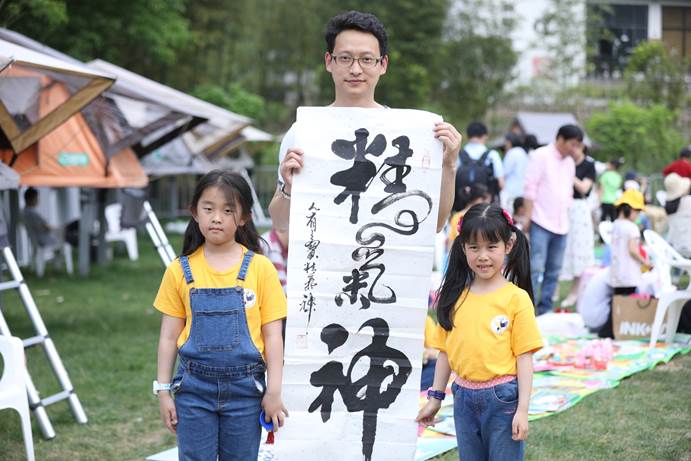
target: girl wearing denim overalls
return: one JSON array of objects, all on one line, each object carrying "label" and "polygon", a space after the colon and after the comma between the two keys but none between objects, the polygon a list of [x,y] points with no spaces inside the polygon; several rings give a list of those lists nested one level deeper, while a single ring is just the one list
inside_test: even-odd
[{"label": "girl wearing denim overalls", "polygon": [[[281,398],[281,387],[283,362],[282,319],[286,317],[286,301],[276,270],[268,259],[260,254],[259,237],[251,219],[252,197],[250,188],[240,175],[228,171],[214,170],[203,177],[196,186],[190,209],[192,217],[185,233],[182,256],[167,268],[154,304],[163,315],[158,351],[158,370],[154,390],[159,396],[160,412],[163,423],[177,436],[179,460],[220,461],[235,460],[257,460],[261,431],[259,416],[264,409],[266,421],[273,422],[275,431],[282,426],[287,413]],[[171,380],[176,355],[180,358],[177,372]]]},{"label": "girl wearing denim overalls", "polygon": [[426,426],[433,425],[434,417],[440,408],[452,369],[456,375],[452,388],[454,403],[454,418],[460,458],[464,461],[512,461],[524,459],[524,442],[528,433],[528,408],[532,385],[532,354],[543,346],[535,318],[530,273],[528,243],[524,234],[516,227],[510,214],[496,205],[479,204],[472,207],[458,223],[458,236],[453,244],[447,269],[438,296],[437,314],[439,322],[430,346],[441,350],[436,365],[433,387],[428,391],[428,402],[418,414],[417,421]]}]

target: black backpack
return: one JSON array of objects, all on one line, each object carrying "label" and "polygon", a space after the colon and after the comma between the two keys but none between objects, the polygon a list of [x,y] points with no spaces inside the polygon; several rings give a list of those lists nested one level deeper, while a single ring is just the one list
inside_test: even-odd
[{"label": "black backpack", "polygon": [[457,172],[457,183],[462,187],[469,186],[473,184],[480,183],[485,184],[491,191],[492,181],[494,178],[493,163],[488,161],[488,157],[491,151],[487,150],[476,160],[472,159],[464,148],[460,153],[461,164]]},{"label": "black backpack", "polygon": [[467,191],[469,187],[476,183],[480,183],[485,185],[493,196],[497,194],[497,185],[494,176],[493,164],[488,158],[491,151],[487,150],[476,160],[472,159],[464,149],[459,153],[461,163],[456,173],[455,184],[455,190],[456,194],[454,202],[454,210],[458,210],[462,209],[465,195],[462,191]]}]

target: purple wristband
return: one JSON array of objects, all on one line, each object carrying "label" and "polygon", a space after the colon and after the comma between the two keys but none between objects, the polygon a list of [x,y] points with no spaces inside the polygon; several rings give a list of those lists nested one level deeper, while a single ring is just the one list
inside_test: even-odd
[{"label": "purple wristband", "polygon": [[431,388],[427,390],[427,397],[428,399],[433,398],[442,401],[445,399],[446,395],[447,394],[443,391],[438,391]]}]

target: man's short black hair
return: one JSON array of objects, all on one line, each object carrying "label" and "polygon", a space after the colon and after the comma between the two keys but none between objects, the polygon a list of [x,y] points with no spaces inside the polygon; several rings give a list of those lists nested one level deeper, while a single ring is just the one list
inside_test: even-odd
[{"label": "man's short black hair", "polygon": [[534,134],[527,134],[525,137],[524,147],[529,150],[534,150],[540,147],[540,144],[537,138]]},{"label": "man's short black hair", "polygon": [[24,199],[25,203],[35,203],[38,197],[38,190],[32,187],[28,187],[24,193]]},{"label": "man's short black hair", "polygon": [[508,132],[505,136],[505,140],[509,141],[511,143],[512,147],[524,147],[523,144],[523,139],[519,134],[512,132]]},{"label": "man's short black hair", "polygon": [[682,158],[690,158],[691,156],[691,146],[687,146],[683,148],[682,148],[679,155],[681,159]]},{"label": "man's short black hair", "polygon": [[348,11],[348,12],[340,14],[332,18],[327,24],[325,38],[328,52],[333,53],[336,38],[338,34],[346,30],[355,30],[371,34],[375,36],[379,42],[380,56],[386,56],[388,52],[388,40],[386,31],[381,21],[374,14],[355,11]]},{"label": "man's short black hair", "polygon": [[488,133],[487,127],[483,123],[479,122],[472,122],[467,126],[466,131],[468,138],[481,137],[487,135]]},{"label": "man's short black hair", "polygon": [[577,126],[572,124],[568,124],[560,127],[557,134],[557,139],[560,137],[566,141],[573,139],[577,139],[581,143],[583,140],[584,134],[582,130]]}]

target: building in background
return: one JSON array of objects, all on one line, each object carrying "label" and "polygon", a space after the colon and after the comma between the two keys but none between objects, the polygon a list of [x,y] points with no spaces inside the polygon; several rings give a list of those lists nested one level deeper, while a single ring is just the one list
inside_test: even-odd
[{"label": "building in background", "polygon": [[[640,43],[647,40],[661,40],[672,54],[682,58],[691,59],[691,0],[574,0],[570,4],[574,14],[572,26],[582,38],[583,45],[571,58],[585,70],[587,59],[588,77],[600,79],[619,79],[632,51]],[[535,24],[555,5],[555,0],[514,0],[513,11],[517,20],[512,36],[515,50],[520,54],[516,69],[518,82],[524,84],[547,74],[552,68],[552,59],[549,50],[549,39],[536,30]],[[572,83],[585,76],[574,76]]]}]

